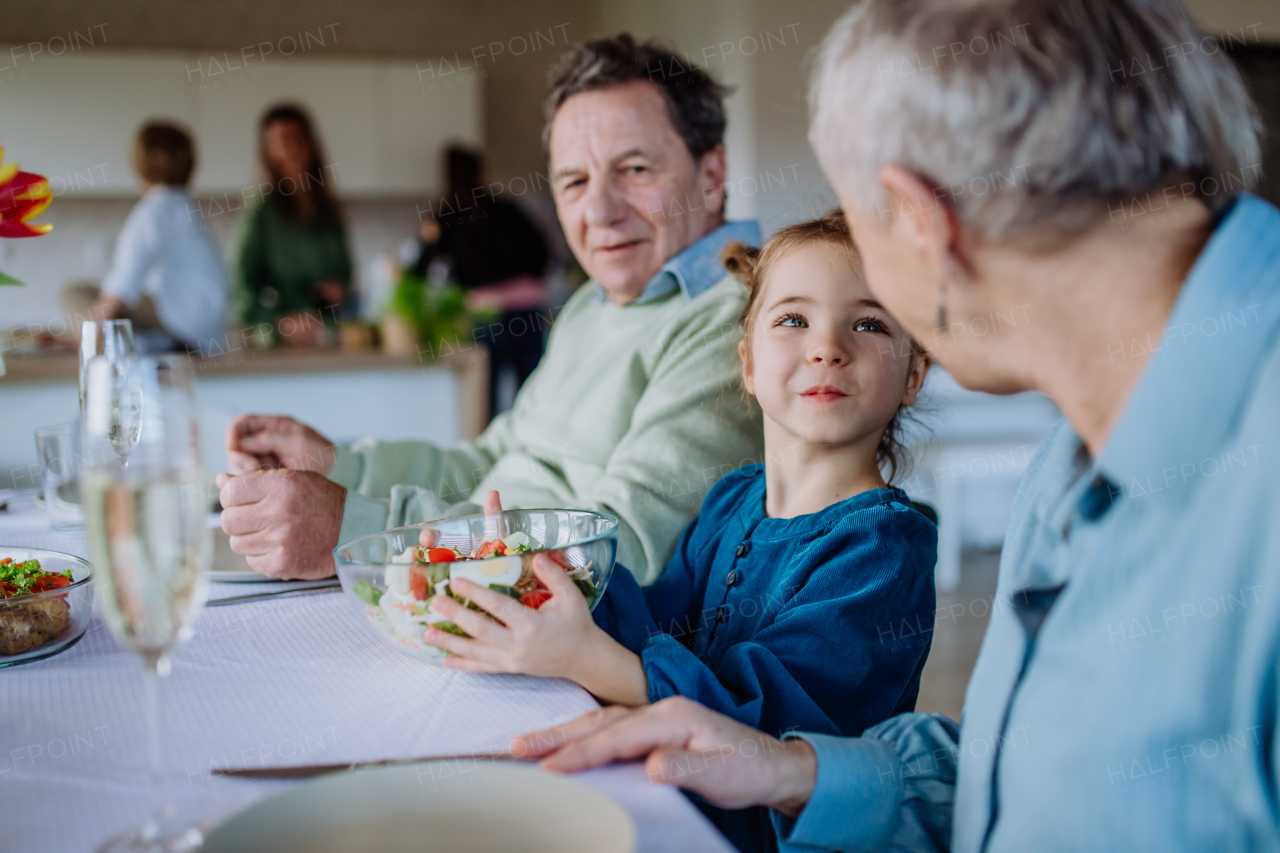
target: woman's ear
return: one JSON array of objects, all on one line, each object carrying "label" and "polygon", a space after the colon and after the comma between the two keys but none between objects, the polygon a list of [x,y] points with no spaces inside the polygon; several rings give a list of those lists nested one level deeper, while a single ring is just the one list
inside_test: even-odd
[{"label": "woman's ear", "polygon": [[932,363],[931,357],[926,353],[921,353],[915,357],[912,365],[907,375],[904,391],[900,406],[908,406],[913,405],[917,398]]},{"label": "woman's ear", "polygon": [[749,394],[754,395],[753,365],[747,339],[745,338],[738,342],[738,353],[742,362],[743,368],[742,374],[744,387]]},{"label": "woman's ear", "polygon": [[878,177],[887,197],[887,230],[902,251],[908,253],[930,282],[946,283],[948,264],[958,259],[963,267],[969,266],[961,242],[961,226],[955,211],[928,186],[919,176],[896,165],[885,165],[878,170]]}]

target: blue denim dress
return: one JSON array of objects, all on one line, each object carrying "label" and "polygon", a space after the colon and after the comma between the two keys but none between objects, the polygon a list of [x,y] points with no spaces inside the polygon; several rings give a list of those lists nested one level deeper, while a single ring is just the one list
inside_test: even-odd
[{"label": "blue denim dress", "polygon": [[[679,694],[775,736],[791,730],[852,736],[893,715],[913,710],[931,639],[936,606],[933,576],[938,531],[900,489],[866,491],[812,514],[786,519],[765,516],[765,468],[753,464],[729,473],[710,490],[698,515],[686,530],[662,577],[645,589],[620,565],[595,612],[596,623],[642,658],[651,702]],[[730,812],[699,804],[741,850],[774,849],[774,835],[765,809]]]}]

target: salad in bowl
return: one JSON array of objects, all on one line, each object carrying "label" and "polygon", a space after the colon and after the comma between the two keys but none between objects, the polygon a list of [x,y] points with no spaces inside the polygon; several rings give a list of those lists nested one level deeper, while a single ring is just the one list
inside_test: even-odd
[{"label": "salad in bowl", "polygon": [[87,562],[71,555],[39,549],[0,547],[0,668],[42,659],[71,646],[81,638],[89,624],[93,600],[91,569]]},{"label": "salad in bowl", "polygon": [[383,531],[339,546],[334,552],[336,567],[345,595],[368,627],[399,649],[426,662],[439,663],[447,653],[423,640],[429,627],[465,636],[465,631],[429,606],[434,595],[447,595],[465,602],[448,587],[453,579],[464,578],[507,595],[536,610],[552,596],[533,571],[534,555],[545,553],[564,568],[592,608],[599,602],[613,570],[617,547],[618,523],[613,516],[585,510],[535,509],[471,515]]}]

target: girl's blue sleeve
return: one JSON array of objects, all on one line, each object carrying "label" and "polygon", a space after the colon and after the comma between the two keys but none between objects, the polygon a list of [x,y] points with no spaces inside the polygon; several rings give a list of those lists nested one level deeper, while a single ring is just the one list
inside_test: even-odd
[{"label": "girl's blue sleeve", "polygon": [[[936,557],[936,528],[916,512],[907,515],[881,505],[868,510],[873,520],[828,535],[812,553],[815,564],[808,567],[778,566],[779,588],[800,586],[751,639],[728,648],[713,668],[673,637],[660,633],[648,639],[641,652],[652,703],[671,695],[685,696],[744,723],[774,735],[797,729],[809,732],[852,735],[895,714],[913,709],[934,619],[935,597],[932,570]],[[920,627],[906,634],[901,625]]]},{"label": "girl's blue sleeve", "polygon": [[638,656],[649,638],[664,632],[690,643],[699,625],[698,603],[702,598],[715,545],[720,541],[728,518],[737,510],[743,495],[751,486],[753,469],[760,466],[750,466],[731,473],[716,483],[705,498],[702,509],[682,534],[674,554],[662,575],[648,587],[641,587],[629,571],[619,563],[592,615],[596,624]]},{"label": "girl's blue sleeve", "polygon": [[689,613],[695,593],[697,561],[702,557],[707,544],[700,530],[700,515],[691,522],[682,535],[675,554],[660,577],[649,587],[642,589],[629,570],[618,563],[602,598],[593,613],[595,623],[631,651],[638,654],[649,639],[662,632],[691,635],[698,625],[695,617],[691,623]]}]

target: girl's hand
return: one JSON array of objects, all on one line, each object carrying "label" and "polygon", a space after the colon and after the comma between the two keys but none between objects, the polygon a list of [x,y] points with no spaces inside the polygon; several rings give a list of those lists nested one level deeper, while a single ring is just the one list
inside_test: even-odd
[{"label": "girl's hand", "polygon": [[[483,510],[486,520],[486,539],[502,538],[507,535],[507,530],[499,493],[496,489],[487,494],[484,501]],[[438,540],[438,532],[434,529],[426,528],[420,531],[419,544],[428,549],[435,547]]]},{"label": "girl's hand", "polygon": [[450,580],[451,591],[482,606],[489,616],[470,609],[452,598],[442,595],[434,597],[431,606],[437,612],[445,615],[475,639],[468,639],[434,629],[427,631],[426,640],[452,653],[444,662],[446,666],[476,672],[506,672],[552,677],[574,678],[579,661],[590,645],[608,637],[595,626],[583,595],[562,568],[546,555],[540,554],[534,558],[534,571],[551,592],[552,597],[535,610],[506,595],[464,579]]},{"label": "girl's hand", "polygon": [[471,635],[470,639],[435,629],[428,630],[424,640],[451,653],[443,663],[447,667],[482,673],[514,673],[572,679],[597,696],[608,701],[637,705],[647,703],[647,680],[638,657],[616,642],[594,624],[585,598],[566,572],[550,556],[541,553],[534,558],[534,571],[552,595],[537,611],[508,596],[461,578],[450,581],[450,587],[455,593],[476,603],[489,614],[477,612],[446,596],[435,596],[431,606]]}]

